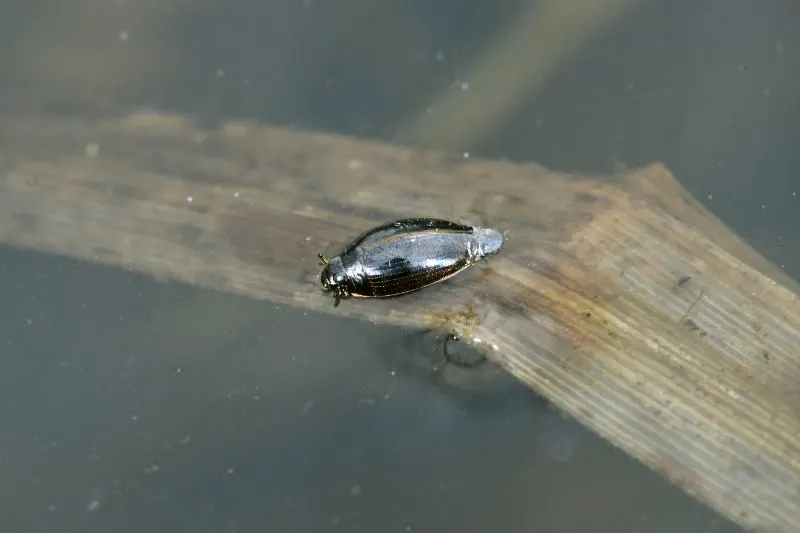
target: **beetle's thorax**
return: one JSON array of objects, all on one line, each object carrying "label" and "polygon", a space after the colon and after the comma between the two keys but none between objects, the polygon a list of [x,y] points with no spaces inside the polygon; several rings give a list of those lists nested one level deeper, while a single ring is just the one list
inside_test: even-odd
[{"label": "beetle's thorax", "polygon": [[348,280],[352,282],[352,290],[366,282],[365,259],[365,255],[363,250],[360,246],[352,249],[346,253],[339,257]]},{"label": "beetle's thorax", "polygon": [[365,276],[363,265],[358,259],[359,255],[363,255],[359,247],[344,254],[331,258],[321,273],[321,279],[323,287],[328,291],[338,292],[342,294],[348,295],[355,291],[357,286],[364,280]]}]

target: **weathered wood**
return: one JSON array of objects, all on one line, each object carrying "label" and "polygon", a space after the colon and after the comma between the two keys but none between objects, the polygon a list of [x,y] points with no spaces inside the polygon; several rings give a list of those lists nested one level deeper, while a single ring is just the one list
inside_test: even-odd
[{"label": "weathered wood", "polygon": [[[534,165],[472,161],[324,134],[232,123],[211,131],[178,116],[143,113],[111,121],[42,118],[7,120],[0,127],[0,242],[129,268],[152,275],[320,311],[359,316],[375,322],[449,329],[471,339],[513,374],[598,433],[738,523],[759,531],[797,531],[800,526],[800,350],[800,309],[795,282],[760,257],[691,198],[663,167],[656,165],[602,181],[549,172]],[[386,219],[418,215],[485,220],[509,234],[504,252],[473,273],[411,296],[385,301],[346,301],[336,310],[318,287],[317,251],[333,252],[355,234]]]}]

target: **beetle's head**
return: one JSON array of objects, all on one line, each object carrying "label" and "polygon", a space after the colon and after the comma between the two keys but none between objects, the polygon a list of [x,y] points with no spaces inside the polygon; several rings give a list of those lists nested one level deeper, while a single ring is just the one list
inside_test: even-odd
[{"label": "beetle's head", "polygon": [[349,296],[350,292],[347,273],[340,257],[335,257],[330,260],[319,254],[324,266],[320,274],[320,281],[324,292],[334,293],[335,299],[335,306],[339,305],[341,299]]}]

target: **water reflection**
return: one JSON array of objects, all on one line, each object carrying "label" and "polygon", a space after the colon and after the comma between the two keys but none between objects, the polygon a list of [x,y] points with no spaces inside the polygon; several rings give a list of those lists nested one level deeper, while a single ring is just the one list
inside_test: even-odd
[{"label": "water reflection", "polygon": [[0,429],[5,482],[0,482],[0,531],[279,531],[312,532],[336,529],[359,531],[631,531],[647,515],[649,531],[703,531],[718,518],[667,483],[549,408],[546,402],[489,363],[470,370],[443,363],[441,337],[304,312],[154,281],[119,271],[5,249],[0,255],[0,290],[16,304],[0,307],[0,338],[14,349],[1,351],[0,405],[7,406]]}]

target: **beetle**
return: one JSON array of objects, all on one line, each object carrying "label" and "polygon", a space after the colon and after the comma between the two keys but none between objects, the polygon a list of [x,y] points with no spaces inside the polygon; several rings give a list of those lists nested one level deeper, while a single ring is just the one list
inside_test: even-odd
[{"label": "beetle", "polygon": [[498,253],[505,239],[503,234],[493,229],[475,227],[435,218],[409,218],[392,221],[373,228],[360,235],[339,254],[330,259],[319,253],[323,268],[319,276],[323,291],[335,295],[335,307],[339,305],[341,299],[352,297],[367,298],[384,298],[398,296],[416,291],[445,280],[464,270],[486,256]]}]

